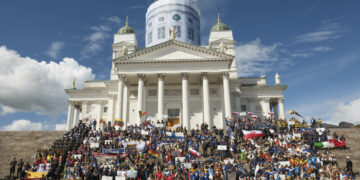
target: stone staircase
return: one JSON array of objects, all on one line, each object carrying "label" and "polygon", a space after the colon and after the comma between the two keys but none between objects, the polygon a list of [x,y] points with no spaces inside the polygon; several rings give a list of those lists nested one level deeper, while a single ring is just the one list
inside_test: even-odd
[{"label": "stone staircase", "polygon": [[353,163],[353,171],[358,174],[360,171],[360,128],[354,128],[330,128],[331,136],[335,131],[339,136],[343,135],[345,136],[348,149],[344,150],[333,150],[332,153],[334,154],[338,161],[339,167],[343,169],[344,168],[346,167],[346,155],[347,157],[348,155]]},{"label": "stone staircase", "polygon": [[22,158],[26,164],[27,161],[29,161],[31,165],[35,160],[35,156],[37,148],[49,148],[53,143],[57,139],[61,137],[66,131],[19,131],[15,132],[7,131],[0,131],[0,179],[2,179],[9,174],[9,165],[14,156],[18,161]]}]

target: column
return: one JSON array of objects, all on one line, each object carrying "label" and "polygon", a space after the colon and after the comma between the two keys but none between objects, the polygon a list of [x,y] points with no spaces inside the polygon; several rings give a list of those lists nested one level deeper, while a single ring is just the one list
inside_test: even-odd
[{"label": "column", "polygon": [[128,115],[128,87],[125,83],[124,87],[123,96],[123,105],[122,118],[124,122],[124,128],[126,128],[128,123],[128,117],[127,119]]},{"label": "column", "polygon": [[255,99],[251,99],[251,101],[249,98],[249,104],[250,112],[255,113],[256,113],[256,110]]},{"label": "column", "polygon": [[102,125],[104,124],[100,123],[100,121],[102,118],[102,112],[103,106],[101,101],[98,101],[98,110],[97,117],[96,122],[97,120],[96,130],[99,130],[101,126],[102,127],[104,126]]},{"label": "column", "polygon": [[279,111],[280,117],[278,118],[282,119],[286,119],[285,111],[284,106],[284,98],[280,98],[278,99],[279,107]]},{"label": "column", "polygon": [[138,125],[142,122],[142,118],[140,116],[138,112],[143,110],[143,95],[144,85],[144,81],[145,75],[143,74],[138,74],[138,89],[137,106],[138,119],[137,123]]},{"label": "column", "polygon": [[226,118],[225,113],[224,95],[223,80],[223,78],[221,77],[219,77],[219,89],[221,101],[221,115],[222,113],[221,121],[222,119],[221,127],[219,127],[217,128],[226,129],[227,127],[225,121]]},{"label": "column", "polygon": [[82,105],[82,109],[81,116],[82,123],[86,123],[86,122],[85,118],[89,118],[87,113],[89,112],[87,112],[88,108],[88,102],[86,101],[84,101]]},{"label": "column", "polygon": [[117,104],[116,103],[117,112],[115,116],[116,119],[121,119],[122,117],[122,109],[123,93],[124,80],[125,76],[123,75],[119,75],[118,89]]},{"label": "column", "polygon": [[236,99],[235,97],[236,101],[235,103],[236,105],[236,110],[237,112],[241,112],[241,105],[240,94],[236,94]]},{"label": "column", "polygon": [[203,85],[203,104],[204,122],[210,126],[208,127],[212,127],[212,124],[210,118],[210,106],[209,89],[208,74],[206,73],[202,73]]},{"label": "column", "polygon": [[72,127],[74,127],[78,124],[79,116],[79,108],[81,108],[77,105],[75,105],[74,108],[75,108],[74,113],[73,122]]},{"label": "column", "polygon": [[165,75],[163,74],[158,74],[158,119],[162,120],[162,117],[164,113],[163,114],[164,106],[164,81]]},{"label": "column", "polygon": [[274,118],[277,120],[279,120],[278,106],[278,104],[276,103],[274,103],[273,106]]},{"label": "column", "polygon": [[225,72],[224,74],[223,72],[223,79],[224,95],[224,99],[225,113],[225,117],[227,118],[231,118],[231,105],[230,96],[229,79],[229,73]]},{"label": "column", "polygon": [[74,109],[73,104],[72,102],[69,102],[68,112],[67,121],[67,130],[70,130],[71,128],[71,122],[73,114],[73,107]]},{"label": "column", "polygon": [[187,130],[189,130],[191,129],[190,125],[189,114],[189,96],[188,79],[188,75],[185,73],[183,73],[182,76],[182,124],[183,128],[185,126]]},{"label": "column", "polygon": [[111,122],[113,125],[114,119],[114,99],[115,95],[113,94],[109,94],[108,97],[108,104],[107,119],[106,123],[109,122]]},{"label": "column", "polygon": [[270,106],[269,102],[270,98],[262,98],[261,101],[261,103],[263,115],[264,116],[268,117],[270,115],[268,114],[270,111]]}]

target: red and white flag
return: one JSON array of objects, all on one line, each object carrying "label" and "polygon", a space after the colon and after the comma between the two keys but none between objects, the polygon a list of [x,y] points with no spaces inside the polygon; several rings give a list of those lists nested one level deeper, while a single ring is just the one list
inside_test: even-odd
[{"label": "red and white flag", "polygon": [[236,116],[236,115],[240,115],[238,114],[240,113],[236,112],[231,113]]},{"label": "red and white flag", "polygon": [[254,114],[251,112],[246,113],[250,116],[252,116]]},{"label": "red and white flag", "polygon": [[273,116],[274,114],[275,113],[269,112],[268,115]]},{"label": "red and white flag", "polygon": [[258,119],[258,116],[256,115],[252,115],[252,119],[255,119],[253,120]]},{"label": "red and white flag", "polygon": [[199,152],[193,149],[190,149],[189,152],[197,158],[199,158],[201,155]]},{"label": "red and white flag", "polygon": [[258,138],[264,136],[264,133],[262,131],[258,130],[252,130],[250,131],[242,130],[245,137],[245,140]]}]

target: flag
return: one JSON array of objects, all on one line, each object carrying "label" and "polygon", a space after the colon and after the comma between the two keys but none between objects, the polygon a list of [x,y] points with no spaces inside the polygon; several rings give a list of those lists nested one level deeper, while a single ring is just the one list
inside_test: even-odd
[{"label": "flag", "polygon": [[251,112],[246,113],[250,116],[252,116],[254,114]]},{"label": "flag", "polygon": [[262,131],[258,130],[252,130],[250,131],[242,130],[245,137],[245,140],[258,138],[264,136],[264,133]]},{"label": "flag", "polygon": [[178,118],[170,118],[172,119],[168,119],[168,127],[173,127],[178,124],[180,124],[180,119]]},{"label": "flag", "polygon": [[289,110],[289,114],[294,114],[302,118],[305,118],[297,112],[293,110]]},{"label": "flag", "polygon": [[145,116],[146,112],[144,111],[139,111],[139,115],[141,119],[143,116]]},{"label": "flag", "polygon": [[344,140],[340,141],[337,139],[333,139],[335,138],[328,137],[328,141],[319,142],[315,142],[314,145],[317,148],[329,148],[344,147],[346,146],[346,142]]},{"label": "flag", "polygon": [[41,176],[45,176],[46,177],[48,173],[46,172],[28,172],[27,174],[27,178],[30,179],[39,179],[43,177]]},{"label": "flag", "polygon": [[124,123],[125,122],[121,119],[115,119],[115,126],[118,126],[123,127]]},{"label": "flag", "polygon": [[253,120],[258,119],[258,116],[256,115],[252,115],[252,119],[255,119]]},{"label": "flag", "polygon": [[100,123],[104,123],[106,122],[102,119],[100,119]]},{"label": "flag", "polygon": [[148,153],[153,156],[157,158],[158,156],[159,158],[159,153],[157,151],[150,149],[149,149]]},{"label": "flag", "polygon": [[128,157],[128,156],[127,152],[123,152],[125,153],[122,153],[118,156],[123,159],[124,159]]},{"label": "flag", "polygon": [[240,114],[238,112],[235,112],[231,113],[235,116]]},{"label": "flag", "polygon": [[269,112],[268,115],[273,116],[274,114],[275,113]]},{"label": "flag", "polygon": [[193,149],[189,149],[189,153],[190,153],[196,157],[197,158],[199,158],[201,155],[199,152]]}]

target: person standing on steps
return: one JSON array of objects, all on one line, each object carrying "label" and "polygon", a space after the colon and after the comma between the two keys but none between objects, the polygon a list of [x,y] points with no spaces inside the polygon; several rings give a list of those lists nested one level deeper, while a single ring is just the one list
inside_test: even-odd
[{"label": "person standing on steps", "polygon": [[18,166],[17,171],[17,176],[15,177],[19,178],[23,167],[24,165],[23,159],[20,159],[19,163],[16,165]]},{"label": "person standing on steps", "polygon": [[15,175],[15,170],[17,163],[16,159],[14,156],[13,161],[10,162],[10,177]]},{"label": "person standing on steps", "polygon": [[349,156],[346,157],[347,161],[346,162],[346,166],[347,170],[351,172],[351,175],[355,175],[354,174],[352,169],[353,165],[352,161],[351,161]]}]

